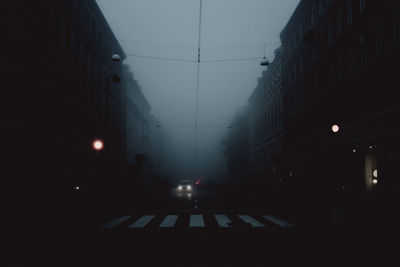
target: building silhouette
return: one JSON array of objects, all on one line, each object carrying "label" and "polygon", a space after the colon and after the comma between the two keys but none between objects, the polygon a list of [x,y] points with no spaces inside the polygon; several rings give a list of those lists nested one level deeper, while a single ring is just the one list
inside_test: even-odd
[{"label": "building silhouette", "polygon": [[[64,0],[56,1],[45,0],[40,2],[2,0],[0,28],[3,36],[1,46],[3,53],[0,63],[0,73],[2,84],[0,124],[4,144],[3,154],[6,159],[4,173],[9,173],[6,183],[9,190],[11,209],[45,214],[51,210],[67,210],[59,216],[70,216],[72,202],[78,201],[83,209],[84,205],[80,202],[84,198],[89,199],[93,205],[101,206],[101,201],[108,202],[123,184],[120,180],[126,175],[126,162],[131,159],[132,136],[139,130],[126,127],[132,124],[132,109],[139,109],[138,105],[148,105],[142,94],[137,103],[132,103],[132,92],[141,92],[134,80],[127,73],[123,63],[126,56],[95,0]],[[103,139],[105,149],[96,153],[91,146],[95,138]],[[120,61],[116,62],[111,59],[114,54],[119,55]],[[141,112],[147,116],[147,110]],[[145,117],[142,123],[147,123]],[[26,203],[26,199],[33,200]]]},{"label": "building silhouette", "polygon": [[[400,114],[399,102],[396,97],[398,80],[396,64],[399,58],[400,1],[332,0],[304,0],[300,2],[281,33],[281,54],[282,82],[280,91],[282,99],[282,117],[276,117],[274,124],[279,125],[282,120],[280,139],[281,145],[279,187],[280,203],[288,209],[288,213],[302,212],[303,216],[315,217],[321,220],[330,220],[335,210],[343,209],[347,206],[359,207],[373,199],[383,207],[394,208],[398,202],[399,184],[396,174],[396,163],[399,159],[399,131],[397,119]],[[274,126],[269,124],[269,111],[275,98],[271,96],[267,97],[262,93],[267,75],[265,71],[250,99],[252,113],[251,128],[253,142],[251,164],[263,168],[260,175],[269,180],[273,163],[271,156],[274,152],[273,147],[257,154],[257,148],[268,145],[268,132],[273,131]],[[338,125],[340,130],[336,133],[332,131],[332,125]]]}]

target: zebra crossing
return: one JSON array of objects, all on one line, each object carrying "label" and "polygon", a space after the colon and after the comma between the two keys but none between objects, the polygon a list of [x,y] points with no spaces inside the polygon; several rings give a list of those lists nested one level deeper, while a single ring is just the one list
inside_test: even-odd
[{"label": "zebra crossing", "polygon": [[171,214],[165,215],[146,214],[142,215],[126,215],[117,217],[110,220],[99,227],[102,229],[113,229],[117,228],[134,229],[145,229],[151,225],[153,228],[168,229],[172,229],[177,227],[178,222],[180,222],[179,226],[191,229],[204,229],[208,227],[214,227],[226,229],[230,229],[239,228],[244,226],[258,229],[275,227],[282,228],[293,228],[295,225],[273,215],[261,215],[239,214]]}]

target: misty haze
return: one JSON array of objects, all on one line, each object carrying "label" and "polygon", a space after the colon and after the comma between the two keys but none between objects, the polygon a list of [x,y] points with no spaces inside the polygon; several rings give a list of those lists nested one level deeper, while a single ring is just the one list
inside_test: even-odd
[{"label": "misty haze", "polygon": [[398,174],[400,143],[398,83],[398,64],[400,57],[400,0],[344,0],[42,0],[38,1],[4,0],[0,5],[1,50],[0,69],[2,85],[0,124],[2,136],[2,172],[7,228],[11,238],[5,239],[9,250],[6,266],[397,266],[396,247],[389,245],[399,238],[398,216],[400,189]]}]

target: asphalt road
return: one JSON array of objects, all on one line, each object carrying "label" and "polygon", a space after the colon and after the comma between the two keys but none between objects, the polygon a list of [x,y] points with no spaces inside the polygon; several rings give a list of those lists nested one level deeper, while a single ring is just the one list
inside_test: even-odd
[{"label": "asphalt road", "polygon": [[307,225],[299,224],[289,216],[281,215],[268,205],[268,199],[259,198],[256,194],[252,197],[245,193],[236,191],[235,194],[225,194],[214,188],[195,191],[191,196],[177,196],[173,190],[166,190],[161,194],[147,194],[126,206],[126,208],[102,213],[91,213],[88,217],[89,209],[81,209],[77,218],[67,223],[49,215],[45,224],[34,224],[33,218],[26,218],[25,226],[15,233],[5,244],[15,253],[6,254],[10,259],[10,264],[3,266],[398,266],[397,253],[398,246],[389,244],[396,244],[399,237],[388,220],[386,228],[371,225],[351,224],[338,227],[330,227],[311,221]]}]

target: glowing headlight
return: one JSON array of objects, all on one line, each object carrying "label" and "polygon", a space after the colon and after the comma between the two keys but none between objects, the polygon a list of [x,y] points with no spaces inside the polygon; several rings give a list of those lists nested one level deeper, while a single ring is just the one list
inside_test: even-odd
[{"label": "glowing headlight", "polygon": [[190,190],[193,188],[189,185],[188,187],[187,185],[187,189]]},{"label": "glowing headlight", "polygon": [[178,186],[178,190],[182,190],[182,186]]}]

